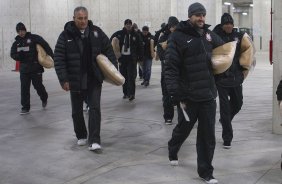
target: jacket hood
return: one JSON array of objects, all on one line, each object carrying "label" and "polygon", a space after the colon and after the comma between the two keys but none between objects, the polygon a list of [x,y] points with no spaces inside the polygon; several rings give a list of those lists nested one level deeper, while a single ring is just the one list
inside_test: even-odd
[{"label": "jacket hood", "polygon": [[18,40],[16,41],[21,40],[31,35],[31,32],[26,32],[26,34],[24,38],[23,38],[18,35],[15,37],[15,40]]},{"label": "jacket hood", "polygon": [[[176,30],[182,32],[186,34],[188,34],[199,37],[200,35],[195,28],[196,27],[193,27],[191,23],[190,24],[189,20],[187,21],[181,21],[177,26]],[[206,32],[210,26],[211,25],[205,24],[204,23],[204,28],[203,28]]]},{"label": "jacket hood", "polygon": [[232,29],[232,33],[229,34],[225,32],[222,28],[222,26],[223,25],[219,24],[218,25],[217,24],[213,30],[213,32],[214,32],[219,35],[229,35],[233,33],[235,31],[233,30]]},{"label": "jacket hood", "polygon": [[[79,29],[76,27],[74,21],[70,21],[66,23],[64,27],[64,30],[72,34],[73,35],[80,33]],[[93,24],[91,20],[88,20],[88,25],[90,28],[93,27]]]}]

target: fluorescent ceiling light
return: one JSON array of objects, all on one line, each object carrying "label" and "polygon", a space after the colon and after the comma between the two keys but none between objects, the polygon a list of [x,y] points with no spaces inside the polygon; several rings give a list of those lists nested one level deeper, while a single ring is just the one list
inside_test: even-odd
[{"label": "fluorescent ceiling light", "polygon": [[248,15],[248,13],[244,12],[243,11],[242,15]]},{"label": "fluorescent ceiling light", "polygon": [[253,4],[250,4],[250,7],[253,7]]},{"label": "fluorescent ceiling light", "polygon": [[230,6],[232,4],[229,2],[224,2],[224,5]]}]

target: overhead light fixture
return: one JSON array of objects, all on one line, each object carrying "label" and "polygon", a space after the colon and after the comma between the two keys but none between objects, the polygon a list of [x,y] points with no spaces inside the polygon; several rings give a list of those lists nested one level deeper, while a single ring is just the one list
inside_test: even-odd
[{"label": "overhead light fixture", "polygon": [[229,2],[224,2],[224,5],[230,6],[232,4]]},{"label": "overhead light fixture", "polygon": [[253,4],[250,4],[250,7],[253,7]]},{"label": "overhead light fixture", "polygon": [[245,16],[249,14],[247,12],[243,12],[243,13],[241,14]]},{"label": "overhead light fixture", "polygon": [[234,10],[237,8],[233,7],[231,8]]}]

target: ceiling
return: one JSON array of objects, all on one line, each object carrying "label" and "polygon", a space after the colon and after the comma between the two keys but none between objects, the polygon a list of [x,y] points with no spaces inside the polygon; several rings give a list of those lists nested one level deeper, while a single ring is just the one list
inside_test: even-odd
[{"label": "ceiling", "polygon": [[233,11],[235,13],[241,13],[246,12],[244,13],[249,13],[249,9],[251,8],[250,5],[251,4],[253,3],[253,0],[222,0],[223,7],[226,7],[226,5],[224,5],[224,2],[227,2],[232,3]]},{"label": "ceiling", "polygon": [[224,2],[228,2],[232,3],[235,8],[240,7],[249,7],[249,5],[253,3],[253,0],[223,0],[223,4]]}]

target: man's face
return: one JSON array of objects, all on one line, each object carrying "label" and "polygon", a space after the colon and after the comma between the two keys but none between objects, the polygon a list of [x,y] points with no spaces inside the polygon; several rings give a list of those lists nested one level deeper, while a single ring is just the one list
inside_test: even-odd
[{"label": "man's face", "polygon": [[24,38],[26,34],[26,31],[24,30],[20,30],[17,32],[20,37]]},{"label": "man's face", "polygon": [[142,33],[145,37],[148,33],[148,31],[143,30]]},{"label": "man's face", "polygon": [[123,26],[125,27],[127,31],[130,31],[132,28],[132,24],[128,23]]},{"label": "man's face", "polygon": [[207,15],[200,13],[198,14],[193,15],[190,17],[190,21],[191,23],[194,27],[203,28],[205,23],[205,16]]},{"label": "man's face", "polygon": [[177,26],[173,26],[169,28],[170,32],[174,32],[175,31]]},{"label": "man's face", "polygon": [[234,25],[231,23],[226,23],[228,24],[224,24],[222,27],[223,30],[227,33],[232,33],[232,32]]},{"label": "man's face", "polygon": [[83,30],[86,29],[86,28],[88,24],[88,13],[85,11],[79,10],[81,11],[75,12],[75,14],[73,18],[74,21],[76,26],[79,30]]}]

